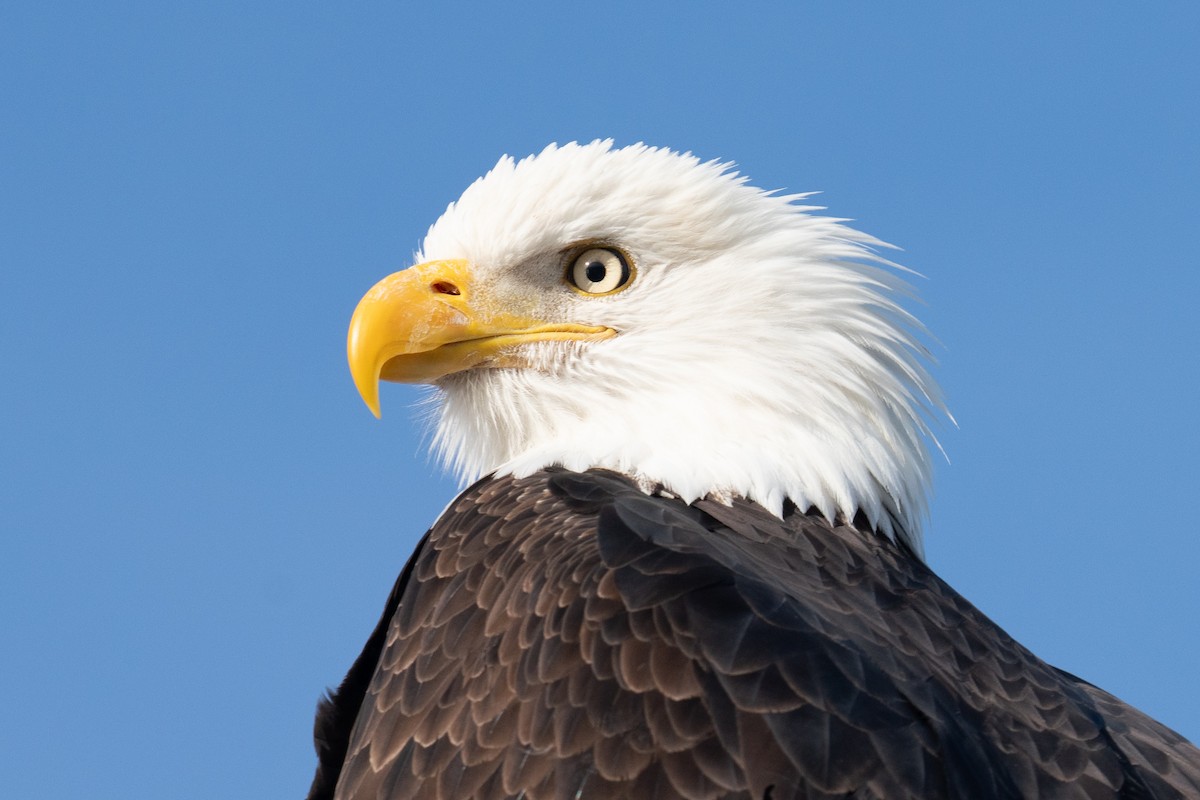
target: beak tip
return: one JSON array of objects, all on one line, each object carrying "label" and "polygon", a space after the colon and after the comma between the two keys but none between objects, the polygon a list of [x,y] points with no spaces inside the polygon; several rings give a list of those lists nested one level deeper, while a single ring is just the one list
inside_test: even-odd
[{"label": "beak tip", "polygon": [[372,380],[358,380],[356,375],[355,385],[361,398],[374,417],[378,419],[381,418],[381,414],[378,384],[378,379]]},{"label": "beak tip", "polygon": [[351,371],[354,384],[360,397],[371,412],[377,419],[381,417],[379,394],[378,371],[363,371],[352,357],[351,362]]}]

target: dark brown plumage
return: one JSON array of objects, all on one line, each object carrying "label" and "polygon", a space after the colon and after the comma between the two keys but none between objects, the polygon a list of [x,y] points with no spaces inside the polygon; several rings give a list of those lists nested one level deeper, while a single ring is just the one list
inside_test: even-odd
[{"label": "dark brown plumage", "polygon": [[320,709],[316,733],[321,762],[309,800],[555,798],[772,798],[1200,798],[1200,751],[1176,734],[1102,691],[1035,658],[898,545],[858,524],[829,525],[821,516],[789,509],[782,520],[746,501],[693,503],[648,495],[614,472],[548,470],[525,479],[485,478],[460,496],[423,540],[399,579],[378,627],[337,694]]}]

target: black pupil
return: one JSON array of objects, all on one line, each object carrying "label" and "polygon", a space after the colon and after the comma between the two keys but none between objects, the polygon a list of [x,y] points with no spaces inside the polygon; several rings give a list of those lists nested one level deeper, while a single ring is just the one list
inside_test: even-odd
[{"label": "black pupil", "polygon": [[591,261],[585,268],[585,274],[588,280],[593,283],[598,283],[602,281],[606,275],[607,269],[603,262],[597,261]]}]

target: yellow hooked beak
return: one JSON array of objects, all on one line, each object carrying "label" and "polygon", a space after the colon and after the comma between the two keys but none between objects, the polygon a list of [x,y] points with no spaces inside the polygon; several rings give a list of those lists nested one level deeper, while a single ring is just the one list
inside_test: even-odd
[{"label": "yellow hooked beak", "polygon": [[376,417],[380,417],[378,380],[414,383],[431,382],[453,373],[480,366],[501,367],[520,364],[514,353],[519,346],[534,341],[605,340],[616,333],[611,328],[567,323],[551,323],[498,308],[496,298],[477,295],[468,261],[430,261],[388,276],[374,286],[360,301],[350,323],[347,347],[350,371],[361,397]]}]

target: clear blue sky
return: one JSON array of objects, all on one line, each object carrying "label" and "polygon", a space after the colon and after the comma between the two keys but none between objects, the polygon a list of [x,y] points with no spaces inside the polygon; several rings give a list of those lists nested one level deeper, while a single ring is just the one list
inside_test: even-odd
[{"label": "clear blue sky", "polygon": [[929,561],[942,576],[1036,653],[1134,703],[1195,740],[1200,738],[1200,608],[1198,496],[1200,153],[1200,13],[1196,4],[761,3],[735,12],[730,4],[569,4],[17,2],[0,11],[0,598],[5,704],[0,770],[12,798],[298,798],[310,780],[312,706],[355,658],[415,540],[456,491],[425,456],[409,387],[385,387],[381,423],[357,399],[344,362],[344,330],[357,299],[378,278],[405,265],[439,211],[503,153],[526,154],[556,140],[644,141],[736,161],[760,186],[819,191],[830,211],[905,249],[900,260],[923,274],[921,315],[941,342],[939,375],[961,427],[941,432],[951,463],[941,465],[928,535]]}]

